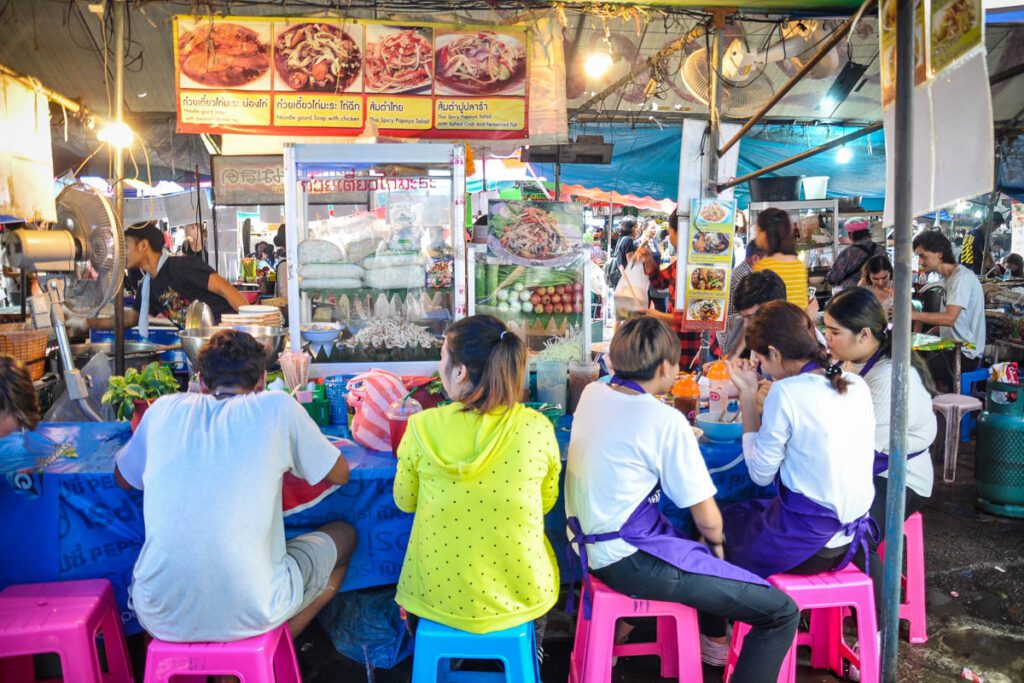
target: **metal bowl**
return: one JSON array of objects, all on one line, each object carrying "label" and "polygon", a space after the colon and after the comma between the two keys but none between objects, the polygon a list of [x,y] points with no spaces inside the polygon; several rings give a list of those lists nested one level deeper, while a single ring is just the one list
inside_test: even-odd
[{"label": "metal bowl", "polygon": [[199,353],[213,335],[219,331],[232,329],[250,334],[264,347],[266,360],[268,367],[276,362],[278,356],[282,350],[287,333],[286,329],[281,327],[247,326],[229,326],[197,328],[181,330],[179,334],[182,348],[185,352],[193,368],[197,367]]}]

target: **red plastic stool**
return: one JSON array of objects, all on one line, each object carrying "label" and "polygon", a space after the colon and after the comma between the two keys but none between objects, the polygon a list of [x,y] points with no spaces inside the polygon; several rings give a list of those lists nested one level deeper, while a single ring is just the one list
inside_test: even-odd
[{"label": "red plastic stool", "polygon": [[148,647],[144,683],[204,683],[206,675],[233,675],[238,677],[242,683],[302,683],[295,652],[288,625],[284,624],[268,633],[242,640],[223,643],[174,643],[154,639]]},{"label": "red plastic stool", "polygon": [[[661,676],[691,683],[702,681],[702,667],[696,610],[678,603],[653,601],[633,598],[614,591],[591,575],[590,586],[583,589],[590,591],[592,602],[591,619],[584,618],[583,600],[581,596],[569,679],[570,683],[608,683],[611,679],[613,657],[657,655],[661,662]],[[657,641],[646,643],[614,644],[616,621],[628,617],[657,617]]]},{"label": "red plastic stool", "polygon": [[[56,653],[60,659],[63,680],[67,683],[131,683],[134,679],[120,620],[120,615],[110,582],[102,579],[11,586],[0,592],[0,682],[18,683],[35,681],[33,654]],[[97,641],[101,635],[107,663],[107,671],[102,671]]]},{"label": "red plastic stool", "polygon": [[[916,644],[926,643],[927,639],[924,548],[923,531],[923,519],[921,513],[914,513],[904,523],[904,534],[906,541],[906,574],[901,578],[905,596],[899,607],[899,618],[909,621],[909,642]],[[878,556],[884,560],[884,541],[878,548]]]},{"label": "red plastic stool", "polygon": [[[873,590],[871,579],[851,565],[841,571],[806,576],[787,574],[769,576],[768,581],[791,597],[800,610],[811,610],[811,632],[798,634],[784,660],[778,679],[779,683],[796,683],[797,645],[811,645],[811,665],[816,668],[827,668],[843,678],[843,659],[859,667],[862,683],[877,683],[880,675],[880,664]],[[844,642],[842,622],[845,607],[856,609],[858,639],[860,646],[859,656]],[[751,627],[736,622],[724,681],[730,679],[745,636]]]}]

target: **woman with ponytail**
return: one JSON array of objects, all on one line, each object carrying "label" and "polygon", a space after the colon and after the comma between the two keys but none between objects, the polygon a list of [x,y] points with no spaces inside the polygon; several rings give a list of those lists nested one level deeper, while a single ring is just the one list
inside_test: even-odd
[{"label": "woman with ponytail", "polygon": [[[743,453],[751,479],[760,486],[775,483],[778,492],[773,499],[742,502],[723,507],[727,560],[762,577],[782,572],[809,574],[842,569],[856,557],[867,555],[877,535],[868,514],[874,495],[872,476],[874,418],[870,393],[864,380],[832,363],[816,340],[812,323],[803,310],[788,302],[776,301],[761,306],[746,328],[746,345],[751,351],[750,361],[728,361],[733,381],[739,391],[744,429]],[[764,401],[763,415],[757,411],[758,367],[775,379]],[[871,561],[871,570],[880,569],[880,562]]]},{"label": "woman with ponytail", "polygon": [[[875,416],[874,447],[874,474],[875,498],[870,512],[884,535],[890,441],[891,379],[892,374],[891,345],[887,316],[870,289],[856,288],[844,292],[832,299],[824,314],[828,344],[833,355],[844,363],[844,369],[865,379],[871,393]],[[932,491],[934,473],[928,450],[936,435],[936,418],[932,408],[932,400],[935,390],[927,365],[916,353],[911,355],[913,371],[909,373],[908,452],[905,518],[921,510]]]},{"label": "woman with ponytail", "polygon": [[397,590],[397,602],[415,615],[467,632],[484,633],[507,629],[544,616],[554,605],[558,596],[559,578],[557,560],[544,532],[544,515],[556,504],[559,487],[560,454],[552,426],[545,416],[520,404],[527,364],[526,343],[494,317],[478,315],[454,323],[446,333],[439,366],[440,379],[452,403],[413,415],[399,447],[394,496],[398,508],[416,514]]}]

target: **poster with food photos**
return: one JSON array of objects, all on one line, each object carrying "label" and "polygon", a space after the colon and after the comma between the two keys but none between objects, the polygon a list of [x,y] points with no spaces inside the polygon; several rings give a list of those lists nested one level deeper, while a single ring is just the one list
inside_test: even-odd
[{"label": "poster with food photos", "polygon": [[174,19],[174,54],[178,131],[187,133],[343,136],[375,135],[443,139],[516,139],[526,137],[528,116],[528,34],[524,26],[458,25],[360,20],[335,17],[297,18],[178,15]]},{"label": "poster with food photos", "polygon": [[682,330],[724,331],[728,308],[736,208],[735,202],[718,199],[700,199],[692,202],[690,224],[685,244],[680,244],[681,250],[685,246],[685,261],[677,266],[677,277],[684,281],[677,283],[677,290],[685,292],[682,304]]}]

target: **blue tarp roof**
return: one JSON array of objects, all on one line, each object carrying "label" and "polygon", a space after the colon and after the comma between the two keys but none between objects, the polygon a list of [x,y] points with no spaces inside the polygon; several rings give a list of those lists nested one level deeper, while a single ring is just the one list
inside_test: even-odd
[{"label": "blue tarp roof", "polygon": [[[633,128],[627,124],[587,124],[574,127],[572,134],[603,135],[606,141],[615,143],[612,165],[562,165],[561,181],[566,184],[576,184],[608,191],[676,200],[678,180],[681,128],[677,126]],[[849,144],[855,155],[847,164],[836,163],[834,150],[780,170],[779,175],[830,176],[828,196],[863,196],[866,209],[880,209],[884,198],[885,174],[885,150],[883,133],[879,131]],[[833,126],[766,126],[757,128],[741,141],[737,175],[743,175],[855,130]],[[537,164],[537,172],[550,180],[554,177],[553,165]],[[737,188],[737,197],[743,207],[747,204],[749,192],[745,183]]]}]

